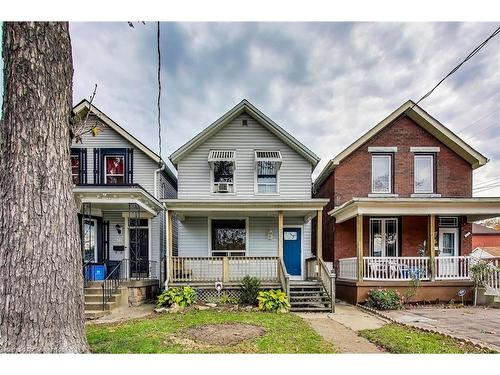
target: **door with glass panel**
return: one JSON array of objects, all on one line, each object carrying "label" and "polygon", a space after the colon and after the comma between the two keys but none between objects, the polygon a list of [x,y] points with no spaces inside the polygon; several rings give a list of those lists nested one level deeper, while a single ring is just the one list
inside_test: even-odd
[{"label": "door with glass panel", "polygon": [[452,257],[458,256],[458,228],[439,228],[439,249],[438,258],[444,258],[442,259],[438,259],[438,275],[441,277],[451,278],[454,277],[458,277],[458,259]]},{"label": "door with glass panel", "polygon": [[397,218],[370,218],[370,257],[375,257],[365,261],[366,268],[365,270],[366,274],[365,277],[378,279],[381,278],[388,278],[390,273],[396,272],[397,264],[394,260],[388,260],[384,257],[398,257],[398,222]]},{"label": "door with glass panel", "polygon": [[98,262],[97,253],[97,220],[95,219],[84,218],[82,221],[82,228],[83,250],[83,255],[84,263],[93,262]]}]

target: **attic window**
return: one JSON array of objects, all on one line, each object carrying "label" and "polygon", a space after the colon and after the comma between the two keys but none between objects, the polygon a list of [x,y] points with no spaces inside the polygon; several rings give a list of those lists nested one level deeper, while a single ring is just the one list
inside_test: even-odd
[{"label": "attic window", "polygon": [[242,126],[248,126],[248,120],[246,119],[242,119],[241,122]]}]

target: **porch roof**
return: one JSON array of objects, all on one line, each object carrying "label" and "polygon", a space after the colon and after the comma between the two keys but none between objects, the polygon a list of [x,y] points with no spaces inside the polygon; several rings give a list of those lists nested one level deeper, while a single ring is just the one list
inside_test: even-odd
[{"label": "porch roof", "polygon": [[355,198],[339,206],[328,212],[329,215],[334,217],[337,223],[341,223],[358,215],[373,215],[388,216],[395,215],[399,216],[404,215],[418,216],[427,215],[449,215],[466,216],[469,222],[492,217],[500,216],[500,197],[452,198],[421,198],[414,197],[410,198]]},{"label": "porch roof", "polygon": [[163,204],[141,186],[137,184],[129,185],[80,185],[73,188],[74,196],[80,211],[84,203],[90,203],[93,209],[120,211],[124,212],[129,210],[129,204],[136,204],[144,211],[155,217],[163,208]]},{"label": "porch roof", "polygon": [[277,217],[279,211],[283,211],[285,217],[302,217],[309,219],[315,216],[318,210],[322,210],[324,206],[328,203],[329,199],[282,200],[246,199],[248,200],[238,199],[196,200],[195,199],[164,199],[163,202],[167,210],[174,211],[177,215],[188,216],[227,215],[259,216],[270,217]]}]

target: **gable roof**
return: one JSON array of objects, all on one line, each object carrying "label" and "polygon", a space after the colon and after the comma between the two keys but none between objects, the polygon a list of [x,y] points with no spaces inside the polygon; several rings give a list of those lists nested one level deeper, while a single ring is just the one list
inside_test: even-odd
[{"label": "gable roof", "polygon": [[220,130],[238,116],[245,112],[253,118],[260,124],[306,159],[315,167],[319,163],[320,158],[304,145],[269,118],[247,100],[243,100],[217,120],[199,133],[189,141],[172,153],[169,159],[175,165],[192,150],[197,147]]},{"label": "gable roof", "polygon": [[[94,104],[91,105],[86,99],[82,99],[78,104],[73,107],[73,113],[78,114],[90,110],[94,114],[108,126],[129,142],[138,149],[140,150],[155,162],[160,164],[160,156],[153,151],[136,138],[126,130],[115,122],[108,116],[103,112],[97,108]],[[168,166],[164,163],[166,172],[176,183],[177,178]]]},{"label": "gable roof", "polygon": [[472,233],[475,234],[489,234],[500,235],[500,230],[495,230],[497,229],[492,228],[479,224],[473,223],[472,226]]},{"label": "gable roof", "polygon": [[440,141],[464,159],[471,164],[472,168],[475,169],[487,163],[488,159],[465,142],[463,140],[416,104],[412,100],[408,100],[384,119],[369,130],[354,142],[332,159],[328,163],[316,179],[314,183],[315,187],[319,186],[335,168],[344,159],[401,116],[406,115]]}]

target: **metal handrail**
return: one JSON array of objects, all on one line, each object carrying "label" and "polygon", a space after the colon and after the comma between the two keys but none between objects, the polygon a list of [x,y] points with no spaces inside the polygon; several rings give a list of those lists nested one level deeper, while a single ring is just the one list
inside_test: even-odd
[{"label": "metal handrail", "polygon": [[92,260],[88,260],[90,261],[85,262],[82,267],[83,273],[83,287],[86,288],[88,284],[89,280],[90,281],[88,277],[87,276],[86,268],[92,263]]},{"label": "metal handrail", "polygon": [[105,306],[113,294],[118,288],[121,282],[120,274],[120,270],[123,262],[123,260],[118,264],[117,264],[104,280],[102,284],[102,310],[105,311]]}]

